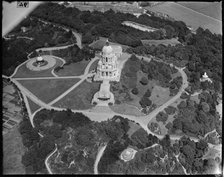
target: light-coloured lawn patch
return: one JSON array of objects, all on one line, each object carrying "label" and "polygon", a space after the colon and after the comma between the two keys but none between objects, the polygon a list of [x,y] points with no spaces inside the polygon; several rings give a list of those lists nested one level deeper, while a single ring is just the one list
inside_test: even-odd
[{"label": "light-coloured lawn patch", "polygon": [[30,91],[41,100],[46,103],[48,103],[54,100],[55,99],[71,87],[79,81],[81,79],[44,79],[42,80],[20,80],[19,82],[26,88]]},{"label": "light-coloured lawn patch", "polygon": [[29,98],[27,96],[27,98],[31,112],[32,115],[36,110],[40,108],[40,106],[35,103]]},{"label": "light-coloured lawn patch", "polygon": [[23,146],[21,134],[19,133],[18,126],[14,127],[16,128],[11,129],[11,131],[3,136],[3,174],[25,174],[25,168],[21,161],[22,159],[22,157],[25,152],[25,147]]},{"label": "light-coloured lawn patch", "polygon": [[122,103],[120,104],[116,104],[112,106],[109,107],[113,110],[113,111],[121,114],[131,115],[138,116],[138,117],[141,116],[145,115],[141,112],[140,111],[136,106],[126,103]]},{"label": "light-coloured lawn patch", "polygon": [[33,71],[29,69],[26,67],[26,63],[25,63],[21,66],[19,68],[17,71],[17,73],[12,77],[15,78],[28,78],[43,77],[53,77],[52,73],[51,72],[55,67],[60,66],[64,63],[60,60],[56,58],[55,57],[56,62],[55,66],[51,68],[41,71]]},{"label": "light-coloured lawn patch", "polygon": [[211,18],[206,16],[202,14],[200,14],[179,4],[172,2],[166,2],[159,5],[151,7],[146,7],[146,9],[147,9],[154,12],[160,12],[168,15],[178,21],[178,20],[182,21],[186,23],[186,25],[192,26],[193,30],[196,30],[198,27],[207,28],[213,33],[221,34],[222,32],[222,22]]},{"label": "light-coloured lawn patch", "polygon": [[216,1],[218,2],[179,2],[177,3],[191,9],[203,14],[204,14],[219,20],[222,20],[221,15],[222,17],[222,5],[220,0],[220,2]]},{"label": "light-coloured lawn patch", "polygon": [[88,109],[94,106],[94,105],[91,104],[92,99],[94,95],[100,88],[100,82],[94,82],[90,83],[86,81],[85,81],[82,83],[77,87],[69,93],[63,98],[54,104],[54,106],[62,108],[66,108],[82,110],[83,109]]},{"label": "light-coloured lawn patch", "polygon": [[169,95],[170,93],[169,88],[164,88],[160,86],[157,85],[156,84],[152,90],[152,93],[150,97],[150,98],[154,104],[157,104],[155,105],[159,106],[163,104],[168,101],[171,97]]},{"label": "light-coloured lawn patch", "polygon": [[85,69],[89,62],[89,61],[84,60],[80,61],[82,62],[72,63],[68,65],[64,65],[63,68],[64,69],[61,69],[57,72],[54,73],[57,74],[59,76],[78,76],[84,74]]},{"label": "light-coloured lawn patch", "polygon": [[129,137],[129,139],[132,135],[134,133],[139,129],[141,128],[138,124],[134,123],[131,121],[129,121],[129,125],[130,127],[127,133]]},{"label": "light-coloured lawn patch", "polygon": [[180,43],[177,38],[173,38],[171,39],[156,40],[141,40],[144,46],[145,45],[153,45],[158,46],[156,45],[162,44],[168,46],[170,44],[172,46],[176,46],[174,45],[180,44]]}]

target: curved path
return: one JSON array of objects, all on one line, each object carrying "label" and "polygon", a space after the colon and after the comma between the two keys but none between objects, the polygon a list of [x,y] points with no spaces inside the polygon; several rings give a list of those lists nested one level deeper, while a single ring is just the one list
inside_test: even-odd
[{"label": "curved path", "polygon": [[45,165],[49,174],[53,174],[53,173],[50,167],[49,168],[49,164],[48,161],[51,156],[57,151],[57,144],[55,144],[55,148],[54,151],[53,151],[49,154],[45,160]]},{"label": "curved path", "polygon": [[98,164],[103,154],[105,149],[106,149],[107,145],[107,144],[99,148],[98,152],[94,165],[94,174],[98,174]]},{"label": "curved path", "polygon": [[46,24],[50,24],[54,26],[55,28],[55,26],[63,29],[67,31],[67,32],[71,29],[73,34],[76,38],[77,46],[79,46],[80,49],[82,49],[82,35],[73,30],[72,28],[66,27],[59,24],[50,22],[39,18],[37,18],[38,20]]}]

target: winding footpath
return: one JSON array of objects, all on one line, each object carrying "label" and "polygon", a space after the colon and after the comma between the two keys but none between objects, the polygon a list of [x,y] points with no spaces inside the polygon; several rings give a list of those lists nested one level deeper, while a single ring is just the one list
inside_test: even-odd
[{"label": "winding footpath", "polygon": [[45,160],[45,165],[47,169],[49,174],[53,174],[53,173],[49,165],[48,161],[51,156],[57,151],[57,144],[55,144],[55,147],[54,151],[49,154]]},{"label": "winding footpath", "polygon": [[98,174],[98,164],[103,154],[105,149],[106,149],[107,145],[107,144],[99,148],[98,152],[94,165],[94,174]]}]

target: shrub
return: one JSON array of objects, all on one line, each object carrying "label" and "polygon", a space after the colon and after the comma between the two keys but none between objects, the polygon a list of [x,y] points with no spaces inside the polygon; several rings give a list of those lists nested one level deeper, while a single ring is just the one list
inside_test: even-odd
[{"label": "shrub", "polygon": [[210,111],[210,107],[209,106],[206,102],[202,102],[201,104],[202,108],[202,110],[206,113]]},{"label": "shrub", "polygon": [[148,83],[148,79],[146,77],[142,77],[142,80],[141,78],[140,82],[142,85],[147,85]]},{"label": "shrub", "polygon": [[167,106],[169,107],[165,108],[165,112],[169,115],[173,115],[175,113],[176,109],[176,108],[172,106]]},{"label": "shrub", "polygon": [[185,101],[181,101],[177,107],[180,109],[185,108],[187,105]]},{"label": "shrub", "polygon": [[139,93],[137,88],[135,88],[137,87],[133,88],[131,92],[135,95],[137,95]]},{"label": "shrub", "polygon": [[148,88],[144,95],[144,97],[150,97],[151,96],[151,92]]},{"label": "shrub", "polygon": [[180,97],[180,98],[185,99],[189,98],[190,96],[189,94],[188,96],[186,92],[183,92]]},{"label": "shrub", "polygon": [[168,122],[165,127],[169,130],[171,130],[173,126],[174,125],[170,122]]}]

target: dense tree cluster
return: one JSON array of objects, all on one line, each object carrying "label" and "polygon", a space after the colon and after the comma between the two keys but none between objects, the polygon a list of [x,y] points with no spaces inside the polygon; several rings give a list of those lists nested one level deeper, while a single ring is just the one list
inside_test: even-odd
[{"label": "dense tree cluster", "polygon": [[[185,23],[178,21],[173,22],[165,19],[162,19],[153,15],[149,16],[145,14],[140,15],[139,18],[132,14],[118,12],[116,13],[111,9],[105,12],[93,11],[94,12],[86,11],[81,11],[76,8],[67,7],[61,6],[56,3],[47,3],[41,5],[33,11],[31,15],[53,22],[59,23],[77,30],[78,32],[83,34],[85,44],[86,43],[91,43],[98,36],[109,37],[112,41],[127,45],[134,47],[142,45],[141,40],[144,39],[159,39],[170,38],[178,36],[181,41],[185,39],[185,35],[189,33],[189,31]],[[159,29],[159,30],[152,32],[147,32],[141,31],[121,24],[124,21],[131,21],[145,25],[151,26],[151,27]]]},{"label": "dense tree cluster", "polygon": [[164,125],[165,123],[166,122],[168,118],[168,114],[166,114],[166,113],[162,111],[160,112],[156,115],[156,119],[159,123],[159,121],[163,122]]},{"label": "dense tree cluster", "polygon": [[[170,66],[164,63],[153,60],[151,60],[147,65],[141,68],[143,72],[147,72],[144,70],[147,70],[148,78],[148,79],[152,80],[152,79],[160,81],[161,85],[163,86],[167,86],[169,82],[172,78],[172,76],[171,78],[172,70]],[[147,68],[144,68],[145,67]]]},{"label": "dense tree cluster", "polygon": [[19,128],[20,133],[22,136],[23,145],[27,147],[28,148],[32,146],[34,144],[40,140],[39,133],[38,135],[38,130],[33,128],[29,120],[27,119],[25,119],[20,123]]},{"label": "dense tree cluster", "polygon": [[179,140],[179,146],[181,154],[182,159],[181,162],[188,172],[190,172],[194,174],[202,174],[206,171],[207,167],[206,168],[207,159],[203,160],[202,161],[202,157],[205,153],[207,151],[208,145],[205,141],[201,140],[200,141],[195,143],[195,142],[184,136]]},{"label": "dense tree cluster", "polygon": [[[41,126],[41,123],[45,120],[53,120],[53,123],[57,124],[61,124],[60,125],[61,128],[58,130],[63,130],[67,127],[71,127],[75,129],[75,128],[83,126],[88,124],[91,123],[91,120],[87,117],[81,113],[74,113],[69,109],[68,109],[65,111],[59,111],[49,110],[43,109],[35,115],[34,121],[35,127],[37,127],[38,130],[43,131],[43,132],[45,135],[49,128],[45,128],[44,126]],[[54,126],[53,128],[55,128]]]},{"label": "dense tree cluster", "polygon": [[192,100],[188,99],[185,101],[181,101],[179,105],[177,106],[179,110],[175,120],[173,122],[173,131],[178,130],[178,129],[191,136],[197,136],[199,135],[204,136],[207,132],[211,131],[215,128],[219,129],[219,125],[222,124],[217,113],[216,115],[216,93],[206,92],[202,92],[199,96],[200,101],[198,104]]},{"label": "dense tree cluster", "polygon": [[[175,46],[170,45],[166,46],[161,44],[157,46],[154,45],[150,46],[144,45],[146,46],[140,46],[133,48],[128,48],[126,52],[132,53],[139,54],[137,55],[147,54],[155,56],[165,61],[173,63],[178,66],[182,66],[186,65],[188,72],[188,76],[190,84],[194,93],[195,89],[196,90],[201,88],[205,90],[208,89],[217,91],[221,91],[222,87],[221,85],[222,73],[222,46],[222,42],[221,35],[212,34],[208,29],[204,30],[199,27],[195,34],[190,33],[186,35],[183,43],[184,45],[179,44]],[[200,78],[205,71],[211,79],[212,79],[213,83],[206,82],[200,83]]]},{"label": "dense tree cluster", "polygon": [[27,151],[25,153],[22,157],[22,162],[24,166],[32,172],[34,172],[36,173],[44,169],[45,168],[44,161],[47,156],[54,148],[55,147],[54,142],[55,138],[51,135],[46,136],[42,138],[41,139],[38,133],[38,129],[37,128],[33,128],[29,120],[28,119],[24,119],[20,124],[19,129],[21,136],[22,134],[23,145],[27,147]]},{"label": "dense tree cluster", "polygon": [[145,107],[151,106],[152,102],[148,97],[144,96],[143,96],[139,102],[139,104],[140,104],[142,108],[147,108]]}]

